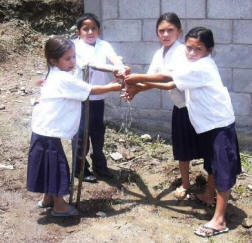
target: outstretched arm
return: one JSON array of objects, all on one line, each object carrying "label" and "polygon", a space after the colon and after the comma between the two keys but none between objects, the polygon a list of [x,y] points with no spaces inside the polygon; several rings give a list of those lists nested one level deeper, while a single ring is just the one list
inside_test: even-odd
[{"label": "outstretched arm", "polygon": [[105,85],[96,85],[92,86],[91,93],[92,94],[101,94],[113,91],[120,91],[121,89],[121,84],[116,82],[112,82],[110,83],[109,83]]},{"label": "outstretched arm", "polygon": [[125,79],[125,83],[128,84],[144,83],[149,82],[167,82],[172,81],[172,77],[171,76],[169,73],[165,74],[161,73],[157,73],[155,74],[131,74],[126,76]]}]

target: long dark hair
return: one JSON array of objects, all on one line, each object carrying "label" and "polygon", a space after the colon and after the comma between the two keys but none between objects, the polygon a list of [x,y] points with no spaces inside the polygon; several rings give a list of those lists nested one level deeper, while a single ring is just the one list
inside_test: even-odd
[{"label": "long dark hair", "polygon": [[74,47],[74,43],[69,39],[62,37],[54,37],[49,39],[48,39],[45,44],[44,52],[47,63],[48,71],[46,77],[48,76],[50,69],[53,66],[51,62],[51,59],[57,60],[63,56],[65,52]]},{"label": "long dark hair", "polygon": [[78,30],[80,30],[81,26],[82,28],[83,22],[83,21],[87,20],[91,20],[95,22],[99,30],[100,28],[100,23],[97,16],[95,14],[91,13],[85,13],[85,14],[77,19],[76,25]]},{"label": "long dark hair", "polygon": [[181,30],[182,29],[181,24],[179,17],[175,13],[171,12],[167,12],[167,13],[162,14],[158,19],[156,23],[156,34],[158,34],[158,28],[160,24],[162,21],[166,21],[176,26],[177,28],[177,29]]},{"label": "long dark hair", "polygon": [[212,50],[214,46],[214,39],[212,31],[210,29],[203,27],[196,27],[189,30],[190,31],[186,34],[185,38],[185,42],[186,40],[187,42],[188,38],[195,38],[197,39],[204,44],[207,50]]}]

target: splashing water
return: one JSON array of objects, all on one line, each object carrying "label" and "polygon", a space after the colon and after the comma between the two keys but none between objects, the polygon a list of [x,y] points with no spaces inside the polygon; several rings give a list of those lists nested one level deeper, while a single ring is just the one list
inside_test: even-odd
[{"label": "splashing water", "polygon": [[132,120],[132,109],[131,102],[129,101],[127,101],[127,106],[125,112],[123,112],[121,117],[122,121],[119,131],[119,132],[124,131],[122,132],[128,133],[129,130],[131,126]]}]

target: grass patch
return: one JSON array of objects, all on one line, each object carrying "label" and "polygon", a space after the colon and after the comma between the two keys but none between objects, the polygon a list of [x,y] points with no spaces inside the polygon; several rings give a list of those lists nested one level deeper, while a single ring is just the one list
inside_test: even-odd
[{"label": "grass patch", "polygon": [[252,157],[244,153],[240,153],[242,167],[246,170],[247,173],[252,174],[252,163],[249,159]]}]

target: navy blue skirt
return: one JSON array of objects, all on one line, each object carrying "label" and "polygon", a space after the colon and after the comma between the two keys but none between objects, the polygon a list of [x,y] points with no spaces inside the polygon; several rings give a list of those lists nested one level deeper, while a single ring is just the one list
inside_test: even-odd
[{"label": "navy blue skirt", "polygon": [[180,108],[174,106],[172,116],[172,137],[173,151],[173,155],[175,160],[184,161],[189,161],[193,159],[197,159],[202,157],[200,152],[201,150],[199,144],[200,146],[199,138],[190,122],[188,112],[186,107]]},{"label": "navy blue skirt", "polygon": [[69,194],[70,174],[68,163],[62,146],[60,138],[48,137],[32,133],[29,154],[28,158],[27,179],[27,188],[29,191],[36,192],[45,193],[52,196],[63,196]]},{"label": "navy blue skirt", "polygon": [[235,129],[235,122],[227,127],[217,128],[204,133],[200,134],[200,138],[201,142],[204,147],[203,151],[204,153],[204,168],[208,173],[213,175],[215,181],[216,187],[218,191],[226,191],[232,188],[236,181],[236,176],[241,173],[241,165],[239,149],[237,137]]}]

